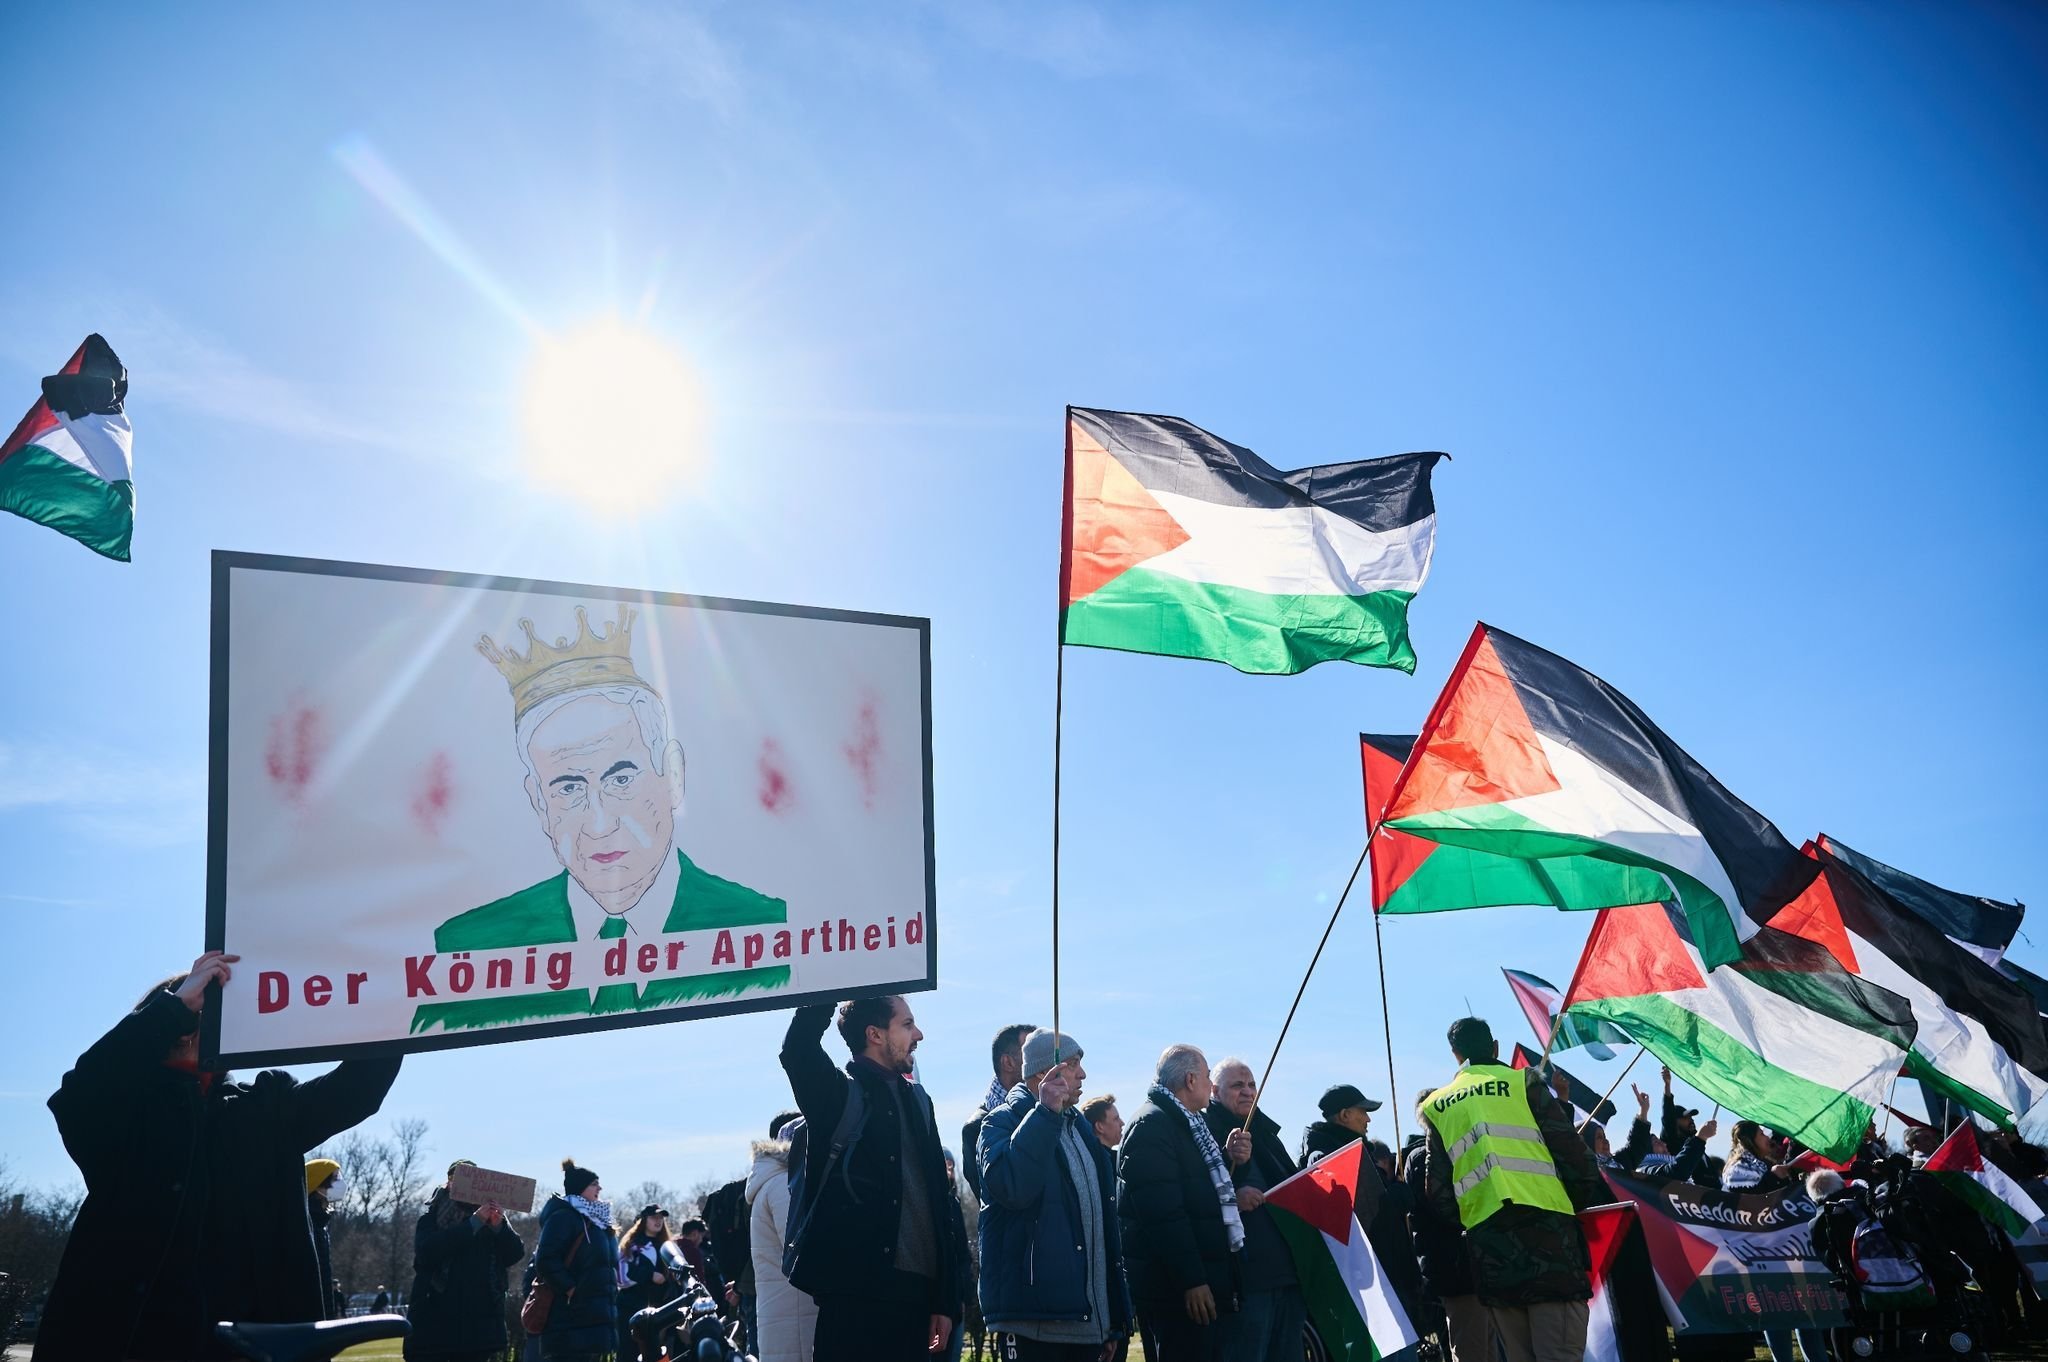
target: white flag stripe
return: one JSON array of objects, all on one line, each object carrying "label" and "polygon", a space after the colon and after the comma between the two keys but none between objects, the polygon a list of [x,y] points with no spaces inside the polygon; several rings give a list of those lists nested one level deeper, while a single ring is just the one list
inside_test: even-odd
[{"label": "white flag stripe", "polygon": [[1738,942],[1753,937],[1760,928],[1742,910],[1737,892],[1711,847],[1695,827],[1638,792],[1577,751],[1538,732],[1537,739],[1561,790],[1506,801],[1501,805],[1546,828],[1615,846],[1687,874],[1723,901]]},{"label": "white flag stripe", "polygon": [[1913,1048],[1940,1073],[2003,1105],[2015,1117],[2023,1116],[2048,1097],[2048,1082],[2019,1066],[1976,1020],[1949,1009],[1938,994],[1852,930],[1848,934],[1860,976],[1907,999],[1919,1028]]},{"label": "white flag stripe", "polygon": [[132,480],[131,461],[132,430],[125,412],[106,415],[90,414],[75,420],[58,415],[59,425],[28,441],[109,483]]},{"label": "white flag stripe", "polygon": [[2048,1215],[2023,1186],[2013,1180],[1994,1164],[1980,1156],[1980,1169],[1976,1175],[1986,1188],[2026,1220],[2030,1226],[2037,1225]]},{"label": "white flag stripe", "polygon": [[1354,1217],[1348,1242],[1339,1242],[1326,1233],[1321,1236],[1343,1280],[1347,1283],[1377,1353],[1383,1358],[1417,1342],[1417,1335],[1372,1252],[1365,1233]]},{"label": "white flag stripe", "polygon": [[1435,515],[1391,531],[1371,531],[1342,516],[1315,506],[1272,508],[1223,505],[1156,490],[1152,494],[1190,537],[1168,552],[1144,561],[1140,567],[1193,581],[1278,595],[1360,595],[1383,590],[1418,591],[1428,575],[1434,541]]}]

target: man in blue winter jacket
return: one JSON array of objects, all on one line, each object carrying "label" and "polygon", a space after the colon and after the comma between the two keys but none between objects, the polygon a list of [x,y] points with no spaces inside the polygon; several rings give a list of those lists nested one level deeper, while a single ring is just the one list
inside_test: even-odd
[{"label": "man in blue winter jacket", "polygon": [[1024,1040],[1022,1081],[982,1123],[977,1154],[985,1201],[979,1221],[981,1306],[1002,1362],[1109,1362],[1131,1329],[1132,1312],[1122,1266],[1112,1159],[1078,1111],[1083,1079],[1082,1050],[1069,1037],[1038,1029]]}]

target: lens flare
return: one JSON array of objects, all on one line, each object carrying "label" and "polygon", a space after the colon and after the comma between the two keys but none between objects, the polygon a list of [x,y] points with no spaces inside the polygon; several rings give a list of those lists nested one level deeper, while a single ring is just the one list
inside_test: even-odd
[{"label": "lens flare", "polygon": [[539,340],[525,377],[521,405],[527,471],[540,485],[575,496],[595,508],[630,515],[657,508],[668,495],[691,482],[703,465],[705,416],[700,381],[684,357],[652,332],[612,319],[605,319]]}]

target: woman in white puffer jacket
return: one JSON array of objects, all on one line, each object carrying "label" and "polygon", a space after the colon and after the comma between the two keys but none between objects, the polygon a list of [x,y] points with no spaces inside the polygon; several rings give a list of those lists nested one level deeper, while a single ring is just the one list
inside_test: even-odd
[{"label": "woman in white puffer jacket", "polygon": [[[811,1362],[817,1310],[814,1300],[788,1283],[781,1266],[790,1207],[788,1168],[790,1141],[780,1138],[752,1144],[753,1163],[745,1193],[750,1210],[751,1252],[755,1274],[757,1351],[760,1362]],[[777,1135],[787,1126],[778,1124]]]}]

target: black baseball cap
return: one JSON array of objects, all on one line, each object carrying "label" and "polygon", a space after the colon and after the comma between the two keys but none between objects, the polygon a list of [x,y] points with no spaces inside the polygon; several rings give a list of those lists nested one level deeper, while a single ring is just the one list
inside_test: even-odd
[{"label": "black baseball cap", "polygon": [[1349,1084],[1338,1084],[1329,1088],[1319,1100],[1319,1108],[1326,1119],[1333,1117],[1339,1112],[1354,1107],[1361,1107],[1369,1112],[1379,1109],[1383,1103],[1365,1096],[1359,1088]]}]

